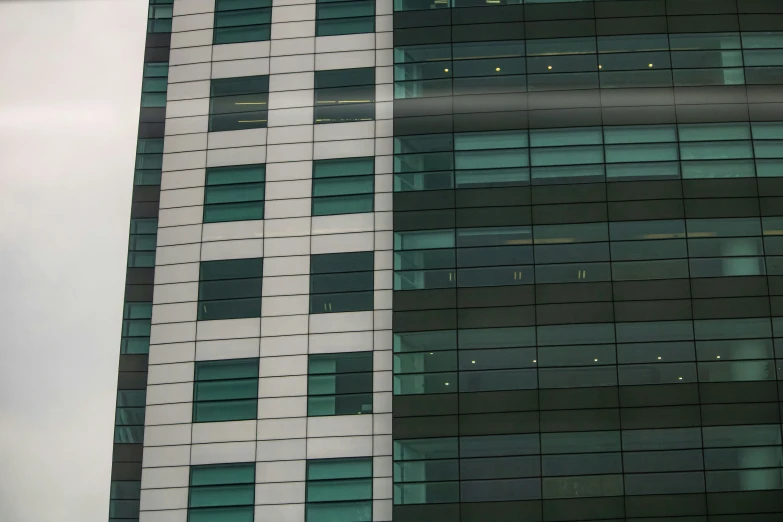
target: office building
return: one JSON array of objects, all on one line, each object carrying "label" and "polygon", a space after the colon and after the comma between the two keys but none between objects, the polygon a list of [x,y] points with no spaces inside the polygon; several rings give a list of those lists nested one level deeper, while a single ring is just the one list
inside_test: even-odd
[{"label": "office building", "polygon": [[783,516],[783,448],[781,440],[783,293],[783,4],[776,0],[593,0],[562,2],[535,0],[319,0],[178,0],[150,5],[151,18],[131,235],[129,261],[110,521],[189,522],[478,522],[579,521],[778,522]]}]

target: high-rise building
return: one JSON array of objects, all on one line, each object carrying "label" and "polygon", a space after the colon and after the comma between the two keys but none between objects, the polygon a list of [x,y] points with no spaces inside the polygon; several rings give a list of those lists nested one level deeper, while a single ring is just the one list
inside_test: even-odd
[{"label": "high-rise building", "polygon": [[783,333],[783,3],[778,0],[167,0],[156,0],[150,8],[120,367],[110,521],[152,522],[778,522],[783,519],[783,447],[781,440]]}]

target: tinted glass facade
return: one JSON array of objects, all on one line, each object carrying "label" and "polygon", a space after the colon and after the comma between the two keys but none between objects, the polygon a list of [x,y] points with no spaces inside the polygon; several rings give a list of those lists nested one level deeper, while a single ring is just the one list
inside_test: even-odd
[{"label": "tinted glass facade", "polygon": [[151,5],[135,171],[116,421],[110,521],[190,522],[536,522],[777,522],[783,518],[783,448],[781,432],[783,304],[783,6],[770,0],[391,0],[272,2],[265,0],[155,0]]},{"label": "tinted glass facade", "polygon": [[783,106],[779,103],[783,78],[783,11],[776,1],[733,1],[425,2],[400,0],[394,11],[394,399],[394,519],[452,521],[679,520],[688,522],[777,520],[783,511],[779,362],[782,330],[777,229],[783,218]]}]

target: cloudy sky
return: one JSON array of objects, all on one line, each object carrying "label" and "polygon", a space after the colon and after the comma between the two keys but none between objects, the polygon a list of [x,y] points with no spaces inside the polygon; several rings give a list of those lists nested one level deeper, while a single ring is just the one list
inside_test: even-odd
[{"label": "cloudy sky", "polygon": [[147,0],[0,0],[0,255],[0,520],[12,522],[91,522],[107,520],[112,430],[133,166],[141,80]]}]

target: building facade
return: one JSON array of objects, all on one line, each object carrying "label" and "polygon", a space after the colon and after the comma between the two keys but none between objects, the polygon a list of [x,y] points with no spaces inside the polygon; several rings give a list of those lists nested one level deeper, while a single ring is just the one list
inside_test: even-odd
[{"label": "building facade", "polygon": [[479,0],[157,0],[150,10],[119,381],[110,521],[159,522],[432,522],[624,521],[773,522],[783,518],[783,448],[781,438],[783,295],[783,4],[776,0],[588,0],[575,2]]}]

